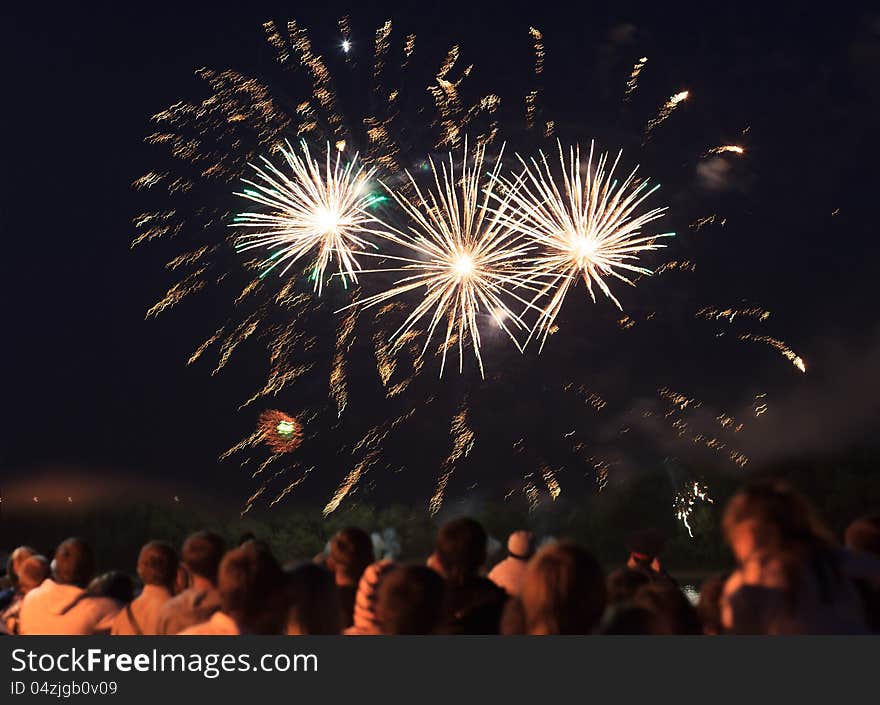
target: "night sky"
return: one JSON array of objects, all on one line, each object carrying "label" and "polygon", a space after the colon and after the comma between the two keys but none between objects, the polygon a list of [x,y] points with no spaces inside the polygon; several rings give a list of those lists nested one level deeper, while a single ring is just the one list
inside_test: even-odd
[{"label": "night sky", "polygon": [[[194,487],[241,499],[254,484],[233,465],[216,463],[217,454],[252,429],[256,411],[236,411],[261,378],[246,356],[213,378],[210,365],[184,365],[225,303],[204,292],[198,302],[145,322],[144,314],[170,284],[163,267],[174,247],[130,248],[133,215],[151,207],[129,184],[156,163],[155,149],[143,143],[151,115],[181,99],[198,100],[203,90],[192,71],[200,66],[229,67],[260,76],[273,70],[274,55],[261,30],[263,21],[296,19],[309,29],[317,51],[339,59],[338,18],[351,14],[356,49],[367,57],[373,32],[388,17],[395,23],[395,38],[414,31],[433,67],[450,45],[460,42],[481,81],[516,107],[526,91],[530,67],[529,25],[541,28],[548,51],[544,79],[548,112],[571,137],[626,143],[633,160],[641,158],[615,117],[629,69],[638,56],[650,56],[633,108],[642,124],[672,92],[691,90],[691,100],[658,131],[647,164],[660,180],[671,184],[669,204],[680,235],[669,257],[695,256],[701,268],[695,277],[671,280],[664,296],[681,297],[682,316],[652,350],[670,385],[688,386],[718,403],[732,397],[731,412],[739,412],[752,391],[770,391],[777,414],[765,430],[751,437],[749,451],[758,463],[875,444],[878,421],[880,332],[877,319],[876,167],[880,158],[880,13],[837,4],[819,13],[794,4],[701,3],[672,10],[667,3],[580,3],[446,3],[415,11],[413,3],[240,3],[182,4],[16,4],[0,10],[4,38],[0,230],[2,237],[3,422],[0,428],[0,490],[64,477],[111,485],[135,481],[191,492]],[[805,377],[769,348],[737,342],[703,355],[713,328],[696,326],[691,314],[702,304],[733,305],[743,299],[770,309],[773,317],[759,330],[788,342],[808,363]],[[642,379],[638,353],[611,359],[590,331],[591,306],[573,304],[566,311],[567,328],[551,342],[570,351],[549,359],[573,379],[602,363],[605,379]],[[744,144],[748,153],[719,172],[700,167],[699,150],[727,143]],[[348,468],[339,467],[305,493],[321,502]],[[715,212],[728,219],[725,227],[688,232],[687,223]],[[523,383],[524,403],[541,410],[540,385]],[[505,468],[481,466],[479,470],[505,488]],[[516,363],[526,376],[543,374],[533,359]],[[626,293],[636,311],[651,308],[635,291]],[[388,488],[379,497],[400,500],[409,490]],[[445,433],[449,416],[435,421]],[[460,379],[430,384],[464,385]],[[415,492],[430,492],[430,480]]]}]

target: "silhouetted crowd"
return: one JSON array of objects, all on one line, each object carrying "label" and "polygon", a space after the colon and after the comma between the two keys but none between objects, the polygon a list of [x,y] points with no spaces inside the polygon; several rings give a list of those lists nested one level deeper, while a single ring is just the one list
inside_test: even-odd
[{"label": "silhouetted crowd", "polygon": [[730,499],[723,516],[723,533],[737,563],[733,572],[712,576],[703,583],[695,605],[660,564],[664,537],[650,529],[631,535],[626,562],[606,575],[592,553],[569,540],[551,541],[537,549],[533,534],[517,530],[508,537],[507,556],[486,572],[488,536],[481,524],[467,517],[449,521],[439,529],[434,550],[424,564],[407,564],[388,559],[376,560],[370,535],[358,528],[347,528],[334,535],[324,552],[310,561],[282,566],[265,543],[249,536],[230,549],[217,534],[203,530],[186,538],[179,552],[167,542],[156,540],[143,545],[136,562],[138,584],[124,572],[114,571],[95,576],[95,557],[89,544],[76,537],[59,544],[51,561],[24,545],[10,553],[5,588],[0,594],[0,629],[8,634],[217,635],[256,634],[724,634],[867,633],[880,631],[880,514],[855,520],[846,531],[845,546],[838,545],[802,496],[778,480],[750,484]]}]

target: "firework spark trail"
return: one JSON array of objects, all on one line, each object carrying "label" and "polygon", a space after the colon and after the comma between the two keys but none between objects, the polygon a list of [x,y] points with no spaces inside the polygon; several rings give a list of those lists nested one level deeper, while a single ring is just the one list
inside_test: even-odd
[{"label": "firework spark trail", "polygon": [[240,517],[244,517],[252,509],[257,499],[263,495],[267,489],[267,485],[263,484],[246,500],[245,504],[240,513]]},{"label": "firework spark trail", "polygon": [[274,506],[284,499],[297,487],[305,481],[315,466],[311,466],[305,470],[301,476],[289,484],[279,492],[275,498],[269,503],[269,507]]},{"label": "firework spark trail", "polygon": [[702,155],[704,157],[725,153],[732,153],[741,155],[745,153],[745,149],[743,147],[736,145],[722,145],[709,150]]},{"label": "firework spark trail", "polygon": [[679,411],[683,411],[689,407],[693,409],[698,408],[703,404],[695,398],[690,398],[685,395],[675,391],[667,387],[662,387],[657,390],[659,396],[667,401]]},{"label": "firework spark trail", "polygon": [[[726,442],[713,436],[708,436],[702,433],[692,433],[688,422],[681,418],[674,418],[678,413],[699,408],[703,406],[701,401],[670,389],[664,386],[658,390],[658,395],[670,404],[670,408],[664,413],[663,418],[669,422],[676,435],[681,438],[688,436],[690,441],[695,445],[701,445],[715,452],[725,451],[726,457],[735,464],[742,467],[749,462],[749,458],[743,453],[727,446]],[[737,424],[735,420],[723,412],[719,412],[713,419],[726,430],[736,433],[743,429],[743,423]],[[645,416],[653,415],[648,411]]]},{"label": "firework spark trail", "polygon": [[671,96],[661,107],[658,113],[655,117],[648,121],[644,132],[645,142],[649,139],[653,131],[670,116],[675,109],[685,100],[689,97],[689,91],[682,91]]},{"label": "firework spark trail", "polygon": [[440,371],[441,378],[445,367],[447,347],[454,332],[458,335],[459,371],[463,369],[465,341],[472,344],[480,372],[484,374],[477,317],[480,311],[487,312],[521,350],[512,328],[523,330],[528,328],[502,297],[510,297],[529,305],[513,288],[530,288],[519,278],[515,263],[529,251],[518,242],[518,236],[504,220],[508,199],[499,197],[500,205],[490,212],[486,205],[493,196],[501,164],[500,155],[484,186],[483,179],[484,147],[477,147],[469,166],[466,143],[460,181],[450,153],[448,163],[439,167],[430,159],[435,189],[423,193],[411,175],[407,173],[416,195],[412,198],[388,189],[413,222],[408,233],[389,227],[382,237],[410,251],[414,257],[403,257],[362,253],[369,256],[380,256],[400,263],[400,267],[368,270],[374,272],[399,272],[404,275],[389,289],[351,304],[365,308],[380,305],[404,293],[425,289],[423,297],[391,337],[396,344],[425,317],[430,316],[421,357],[429,347],[432,338],[442,320],[447,319]]},{"label": "firework spark trail", "polygon": [[638,79],[641,72],[644,68],[648,60],[648,57],[640,57],[634,65],[626,85],[626,89],[623,98],[624,102],[628,102],[636,88],[638,83]]},{"label": "firework spark trail", "polygon": [[725,218],[718,219],[716,214],[711,214],[711,215],[698,218],[689,225],[689,229],[699,232],[702,228],[713,224],[717,221],[722,228],[726,225],[727,219]]},{"label": "firework spark trail", "polygon": [[649,188],[649,179],[644,179],[636,186],[634,180],[637,166],[621,184],[613,177],[622,153],[622,149],[606,173],[608,153],[602,153],[594,169],[594,145],[592,141],[584,179],[581,174],[580,146],[570,148],[567,164],[561,142],[557,141],[560,165],[563,175],[563,192],[558,187],[546,155],[542,151],[540,164],[533,158],[528,162],[518,155],[523,171],[514,182],[504,179],[505,197],[514,207],[501,212],[501,216],[513,228],[534,239],[540,247],[539,254],[527,258],[528,278],[530,282],[541,281],[540,290],[530,303],[545,295],[551,299],[543,308],[530,335],[540,335],[542,348],[560,311],[567,292],[580,275],[595,303],[594,284],[621,309],[621,304],[611,291],[603,277],[612,277],[631,285],[632,281],[622,272],[650,274],[650,270],[632,263],[641,253],[665,247],[656,239],[675,235],[671,232],[641,237],[641,228],[665,214],[665,206],[634,215],[639,205],[659,188],[659,184]]},{"label": "firework spark trail", "polygon": [[534,88],[526,95],[525,102],[525,112],[527,129],[533,129],[536,123],[539,111],[538,104],[538,99],[541,91],[540,78],[544,67],[545,51],[542,32],[534,27],[529,27],[529,33],[533,43],[534,59],[534,66],[533,70],[534,82]]},{"label": "firework spark trail", "polygon": [[676,496],[674,502],[675,517],[680,520],[686,528],[691,538],[694,536],[690,523],[690,519],[694,512],[695,506],[698,501],[713,504],[714,501],[709,494],[709,488],[703,484],[696,481],[690,483],[680,492]]},{"label": "firework spark trail", "polygon": [[342,320],[339,326],[335,344],[334,356],[331,366],[331,371],[329,380],[330,394],[336,405],[337,411],[337,418],[340,418],[348,403],[347,383],[346,378],[347,355],[353,342],[353,335],[356,319],[356,310],[352,309]]},{"label": "firework spark trail", "polygon": [[337,139],[347,139],[347,134],[336,103],[336,96],[332,86],[330,73],[320,55],[315,55],[312,50],[311,42],[306,31],[298,26],[295,21],[289,21],[288,26],[288,32],[291,46],[299,58],[300,64],[308,70],[312,78],[313,84],[313,95],[315,99],[325,112],[332,131]]},{"label": "firework spark trail", "polygon": [[547,463],[541,463],[541,475],[546,485],[552,501],[557,501],[556,500],[562,491],[554,471]]},{"label": "firework spark trail", "polygon": [[782,341],[765,335],[757,335],[748,333],[740,336],[738,340],[760,342],[769,345],[777,350],[799,370],[803,373],[806,373],[806,365],[802,358],[795,353],[789,346]]},{"label": "firework spark trail", "polygon": [[252,336],[258,329],[261,321],[262,313],[256,313],[247,317],[242,321],[238,325],[221,344],[220,349],[220,353],[217,365],[211,374],[216,375],[219,371],[225,367],[235,349],[243,342]]},{"label": "firework spark trail", "polygon": [[767,397],[767,393],[760,393],[755,396],[753,403],[753,410],[757,418],[764,414],[768,410]]},{"label": "firework spark trail", "polygon": [[729,323],[733,323],[736,318],[752,318],[762,322],[768,319],[771,315],[771,311],[756,307],[752,307],[734,308],[730,307],[723,309],[713,306],[704,306],[695,313],[695,317],[710,320],[716,320],[727,319]]},{"label": "firework spark trail", "polygon": [[345,498],[353,491],[362,477],[378,460],[380,456],[379,450],[372,450],[352,469],[337,489],[333,496],[323,510],[323,516],[326,517],[337,509]]},{"label": "firework spark trail", "polygon": [[585,405],[589,405],[597,412],[601,411],[608,403],[598,394],[589,389],[584,385],[575,386],[574,382],[570,382],[563,385],[563,390],[569,392],[573,392],[582,400]]},{"label": "firework spark trail", "polygon": [[364,118],[364,124],[367,129],[367,135],[370,146],[369,161],[378,163],[391,173],[398,173],[401,169],[398,157],[400,150],[392,137],[394,131],[392,127],[396,115],[395,104],[399,91],[388,91],[382,83],[390,45],[390,37],[393,24],[388,20],[376,30],[375,41],[373,73],[373,92],[377,104],[387,105],[389,112],[384,119],[375,114]]},{"label": "firework spark trail", "polygon": [[174,220],[180,216],[176,210],[168,210],[164,211],[146,212],[140,214],[133,219],[133,223],[136,229],[142,231],[134,237],[131,243],[132,248],[142,243],[151,241],[156,238],[165,236],[172,237],[178,234],[182,228],[182,224]]},{"label": "firework spark trail", "polygon": [[207,268],[203,267],[185,277],[170,288],[166,293],[164,297],[146,311],[146,318],[152,317],[177,304],[183,299],[204,289],[206,282],[202,277]]},{"label": "firework spark trail", "polygon": [[469,410],[466,398],[462,403],[457,413],[452,419],[450,427],[450,436],[452,440],[452,450],[443,463],[434,493],[429,503],[429,515],[435,516],[443,505],[446,487],[458,461],[468,456],[475,444],[476,436],[469,424]]},{"label": "firework spark trail", "polygon": [[327,145],[325,170],[323,174],[317,160],[312,159],[307,145],[302,142],[303,159],[288,145],[281,152],[293,176],[283,173],[266,158],[262,158],[264,168],[252,165],[259,181],[243,180],[250,188],[236,194],[272,210],[268,213],[245,212],[236,216],[233,228],[255,228],[257,233],[243,233],[238,237],[236,247],[240,252],[258,248],[270,248],[272,253],[262,263],[261,278],[283,263],[282,276],[298,260],[309,254],[316,254],[312,272],[315,290],[320,297],[323,287],[325,270],[333,258],[337,258],[339,271],[344,283],[347,277],[356,282],[360,267],[351,250],[370,246],[361,234],[380,234],[375,228],[379,223],[366,209],[375,199],[366,186],[375,171],[356,166],[357,155],[341,169],[341,154],[337,151],[335,163],[331,165],[331,147]]},{"label": "firework spark trail", "polygon": [[187,365],[190,365],[197,361],[211,345],[221,338],[225,330],[225,327],[220,327],[214,334],[209,337],[202,343],[199,346],[192,354],[187,361]]},{"label": "firework spark trail", "polygon": [[[447,78],[460,56],[460,46],[453,45],[435,77],[435,82],[426,88],[433,98],[439,116],[433,125],[440,128],[440,136],[434,146],[439,149],[444,148],[455,149],[461,145],[467,128],[476,117],[481,114],[491,115],[496,111],[500,103],[500,97],[493,93],[487,94],[466,110],[461,100],[459,89],[462,83],[472,73],[473,65],[468,65],[454,81]],[[485,131],[477,136],[476,143],[478,147],[492,143],[498,131],[497,121],[492,120]]]},{"label": "firework spark trail", "polygon": [[614,464],[606,460],[592,456],[588,458],[596,474],[596,489],[597,493],[601,493],[607,486],[609,478],[609,473]]},{"label": "firework spark trail", "polygon": [[228,459],[233,455],[250,448],[254,448],[262,441],[263,435],[262,427],[258,426],[255,431],[222,453],[217,459],[221,462]]},{"label": "firework spark trail", "polygon": [[533,479],[533,473],[529,473],[524,476],[523,492],[526,497],[528,504],[528,512],[533,513],[539,505],[540,499],[540,493]]}]

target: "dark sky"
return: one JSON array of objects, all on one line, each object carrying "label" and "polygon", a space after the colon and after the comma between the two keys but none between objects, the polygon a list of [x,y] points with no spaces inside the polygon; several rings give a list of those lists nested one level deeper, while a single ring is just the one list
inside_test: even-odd
[{"label": "dark sky", "polygon": [[[744,142],[750,151],[711,189],[713,173],[697,172],[694,150],[659,176],[678,184],[683,223],[718,209],[730,222],[695,245],[712,276],[695,279],[686,301],[725,304],[744,298],[772,309],[774,326],[765,330],[791,343],[811,364],[807,382],[796,376],[774,352],[760,350],[751,358],[761,373],[779,382],[778,406],[786,410],[751,451],[781,458],[811,445],[820,451],[870,442],[877,427],[878,356],[876,202],[880,92],[880,13],[838,3],[815,12],[800,4],[698,3],[697,9],[671,8],[665,3],[501,3],[449,2],[415,12],[416,3],[356,3],[356,9],[333,3],[141,4],[6,4],[1,12],[3,85],[0,229],[2,236],[3,423],[0,427],[0,482],[17,485],[44,472],[93,473],[108,482],[137,476],[219,488],[241,496],[252,484],[233,467],[216,464],[216,454],[249,431],[253,416],[236,414],[236,406],[255,384],[247,365],[211,378],[209,367],[187,368],[184,360],[211,325],[200,325],[198,307],[145,322],[143,314],[169,284],[161,268],[168,250],[131,251],[131,217],[146,206],[129,184],[154,164],[155,152],[141,141],[150,129],[149,116],[181,98],[196,99],[201,88],[191,72],[199,66],[233,67],[260,75],[271,70],[275,55],[265,43],[261,22],[294,17],[309,29],[320,52],[338,52],[337,18],[349,12],[362,49],[384,18],[423,38],[434,63],[451,43],[462,43],[475,65],[500,83],[511,101],[520,100],[528,79],[530,23],[543,30],[548,54],[545,78],[547,100],[564,126],[601,139],[615,136],[614,114],[603,109],[603,93],[619,91],[628,66],[643,53],[651,58],[639,91],[644,119],[669,93],[691,89],[692,102],[663,129],[664,151],[684,145]],[[687,362],[706,385],[738,389],[722,358]],[[709,284],[728,295],[705,299]],[[756,352],[739,346],[729,356]],[[590,335],[576,326],[570,336]]]}]

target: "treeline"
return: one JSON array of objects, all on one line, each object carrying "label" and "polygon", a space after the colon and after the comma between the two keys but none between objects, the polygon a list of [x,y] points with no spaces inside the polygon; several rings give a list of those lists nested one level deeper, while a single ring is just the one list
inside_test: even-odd
[{"label": "treeline", "polygon": [[554,501],[545,493],[533,507],[519,491],[506,500],[449,500],[438,516],[430,517],[424,504],[377,506],[358,501],[344,505],[325,519],[319,506],[293,500],[270,509],[256,509],[242,517],[232,511],[189,503],[144,503],[130,497],[99,506],[43,508],[37,505],[16,508],[5,504],[0,515],[0,550],[26,543],[48,554],[64,537],[79,535],[93,545],[102,567],[129,570],[138,546],[155,537],[178,543],[193,530],[209,527],[221,533],[231,543],[248,533],[268,542],[276,555],[286,560],[309,559],[321,551],[332,534],[349,524],[371,532],[395,529],[404,560],[422,560],[431,552],[438,525],[456,514],[467,514],[479,520],[501,545],[513,529],[528,528],[540,536],[569,537],[590,548],[605,565],[612,566],[623,560],[626,536],[634,529],[654,526],[669,538],[663,559],[670,570],[709,573],[731,564],[720,533],[720,520],[724,505],[733,491],[749,478],[772,475],[785,478],[812,499],[821,516],[839,536],[852,518],[880,508],[880,467],[876,453],[856,452],[842,459],[815,458],[772,467],[757,473],[738,470],[703,478],[689,469],[687,477],[706,482],[714,502],[697,502],[689,519],[693,538],[674,513],[673,503],[683,480],[660,468],[613,481],[602,493],[577,497],[564,491],[564,474],[559,477],[564,492]]}]

